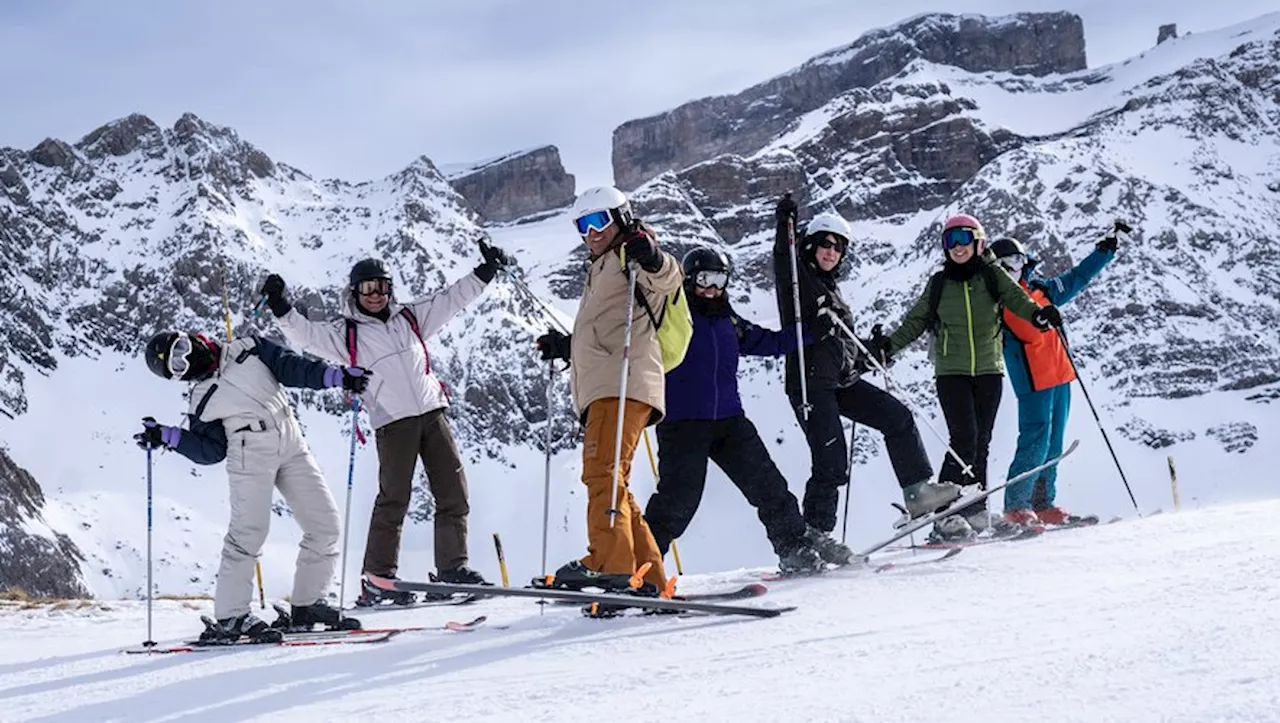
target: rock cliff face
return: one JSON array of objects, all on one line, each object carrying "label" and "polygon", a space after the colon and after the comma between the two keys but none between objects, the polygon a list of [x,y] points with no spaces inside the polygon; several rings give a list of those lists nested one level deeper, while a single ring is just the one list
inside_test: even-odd
[{"label": "rock cliff face", "polygon": [[455,190],[464,197],[485,222],[504,223],[565,206],[575,199],[575,178],[566,172],[561,163],[558,149],[554,145],[509,155],[448,174],[447,178]]},{"label": "rock cliff face", "polygon": [[967,15],[926,14],[894,26],[867,33],[849,45],[815,57],[798,68],[733,95],[696,100],[655,116],[629,121],[613,131],[613,160],[615,179],[620,188],[631,189],[667,170],[680,170],[724,154],[749,155],[770,143],[801,116],[854,89],[868,89],[898,74],[918,59],[975,73],[1000,72],[1039,76],[1077,71],[1086,67],[1083,21],[1073,13],[1021,13],[998,18]]},{"label": "rock cliff face", "polygon": [[0,592],[15,593],[19,591],[31,597],[88,597],[80,567],[83,558],[76,546],[66,535],[49,529],[41,514],[45,499],[40,486],[27,471],[17,466],[7,453],[0,448]]}]

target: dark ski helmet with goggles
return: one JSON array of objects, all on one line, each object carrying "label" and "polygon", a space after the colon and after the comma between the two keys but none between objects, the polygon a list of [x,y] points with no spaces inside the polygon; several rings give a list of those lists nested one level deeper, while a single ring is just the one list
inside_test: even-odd
[{"label": "dark ski helmet with goggles", "polygon": [[713,288],[726,289],[732,274],[732,263],[722,251],[708,247],[696,247],[683,256],[682,265],[686,285],[690,287]]},{"label": "dark ski helmet with goggles", "polygon": [[217,343],[200,334],[180,331],[164,331],[152,336],[145,347],[144,356],[148,368],[159,377],[166,379],[178,379],[184,381],[197,381],[208,377],[216,371],[221,350]]},{"label": "dark ski helmet with goggles", "polygon": [[[377,259],[369,258],[357,262],[352,268],[349,275],[349,291],[353,297],[358,297],[381,291],[390,298],[392,294],[393,283],[389,269],[383,261]],[[383,282],[381,283],[372,283],[366,284],[366,282]],[[361,288],[366,286],[371,288]]]}]

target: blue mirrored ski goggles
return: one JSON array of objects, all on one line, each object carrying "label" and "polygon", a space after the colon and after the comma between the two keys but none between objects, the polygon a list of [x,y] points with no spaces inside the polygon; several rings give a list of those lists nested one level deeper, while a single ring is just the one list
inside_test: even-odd
[{"label": "blue mirrored ski goggles", "polygon": [[972,244],[983,237],[974,229],[963,227],[957,227],[946,230],[943,235],[943,240],[944,248],[950,249],[956,246],[967,246]]},{"label": "blue mirrored ski goggles", "polygon": [[585,236],[591,231],[602,232],[614,222],[613,216],[608,210],[589,213],[576,219],[576,223],[577,229],[580,235]]}]

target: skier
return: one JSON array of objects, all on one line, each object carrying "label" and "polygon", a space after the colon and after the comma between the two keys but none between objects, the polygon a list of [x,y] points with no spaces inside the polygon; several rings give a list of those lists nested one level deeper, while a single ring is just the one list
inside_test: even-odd
[{"label": "skier", "polygon": [[[933,472],[910,410],[891,394],[860,378],[863,362],[857,345],[829,317],[834,314],[852,331],[854,317],[839,292],[837,274],[847,253],[851,231],[847,222],[838,215],[824,212],[811,218],[797,249],[793,250],[797,204],[787,195],[776,206],[777,232],[773,255],[778,306],[784,329],[794,326],[796,317],[794,293],[799,295],[800,319],[811,323],[816,341],[804,350],[804,388],[801,384],[799,353],[789,353],[786,359],[785,386],[810,448],[813,469],[802,501],[808,541],[827,562],[843,565],[852,560],[852,551],[829,535],[835,526],[839,487],[848,482],[847,448],[841,421],[841,416],[881,432],[910,517],[917,517],[947,506],[960,495],[957,485],[932,483]],[[792,252],[797,274],[792,275]]]},{"label": "skier", "polygon": [[[629,489],[631,463],[644,428],[663,419],[665,403],[664,368],[657,330],[646,309],[661,310],[666,297],[680,289],[682,277],[679,261],[660,249],[652,230],[637,220],[625,195],[613,186],[587,189],[576,200],[573,208],[576,227],[589,251],[585,285],[571,335],[552,329],[536,341],[543,360],[560,359],[570,361],[572,405],[585,428],[582,480],[588,491],[587,513],[588,555],[561,566],[554,574],[554,586],[573,588],[591,586],[612,589],[627,589],[629,579],[644,563],[649,563],[641,592],[652,594],[664,592],[667,582],[660,549]],[[632,335],[627,377],[621,380],[627,328]],[[636,297],[629,320],[629,275],[635,273]],[[615,461],[618,473],[616,509],[612,509]],[[620,452],[615,459],[620,412],[622,416]]]},{"label": "skier", "polygon": [[[1006,310],[1004,314],[1004,358],[1018,402],[1019,433],[1016,453],[1008,472],[1010,478],[1061,454],[1070,408],[1071,382],[1076,379],[1076,373],[1059,333],[1044,333]],[[1000,264],[1030,295],[1037,305],[1061,305],[1071,300],[1090,283],[1115,256],[1120,230],[1112,230],[1079,265],[1060,275],[1047,280],[1036,273],[1037,260],[1029,256],[1020,241],[1007,237],[996,240],[990,248]],[[1004,490],[1004,513],[1007,520],[1023,525],[1047,524],[1064,525],[1077,519],[1055,504],[1057,467],[1053,465],[1034,480],[1030,479],[1011,485]]]},{"label": "skier", "polygon": [[[939,480],[982,489],[986,487],[988,449],[1002,393],[1003,379],[1000,306],[1028,322],[1040,333],[1062,323],[1055,306],[1039,307],[1018,285],[993,265],[995,259],[985,248],[985,231],[977,219],[962,213],[946,220],[941,236],[945,267],[931,278],[916,303],[910,309],[895,332],[878,340],[874,351],[888,360],[928,330],[934,333],[933,358],[936,391],[948,428],[951,448],[973,472],[967,475],[958,461],[949,453],[940,471]],[[1001,536],[1020,532],[1022,528],[1007,524],[1002,517],[989,515],[985,499],[936,522],[935,537],[945,540],[967,539],[990,530],[990,534]]]},{"label": "skier", "polygon": [[148,416],[135,439],[143,449],[168,448],[204,466],[227,460],[231,515],[218,569],[214,605],[217,626],[209,626],[200,637],[206,641],[233,641],[242,636],[264,642],[282,639],[281,631],[250,612],[255,563],[267,536],[272,512],[272,490],[278,488],[303,531],[291,595],[291,623],[296,627],[359,628],[358,620],[343,619],[340,612],[324,599],[337,565],[340,522],[338,511],[325,480],[302,435],[282,386],[321,389],[339,387],[359,395],[369,382],[369,372],[359,367],[336,367],[303,358],[264,338],[244,337],[223,345],[197,333],[166,331],[150,337],[144,352],[147,367],[159,377],[196,383],[190,392],[189,428],[161,425]]},{"label": "skier", "polygon": [[750,420],[745,417],[738,390],[738,356],[779,356],[795,350],[798,341],[794,333],[769,331],[736,315],[726,295],[732,269],[724,252],[701,246],[688,252],[683,259],[684,284],[693,318],[693,336],[682,363],[666,374],[666,416],[657,427],[659,466],[657,489],[647,502],[645,516],[663,555],[685,530],[697,511],[704,488],[708,459],[716,463],[757,510],[784,573],[809,572],[822,568],[822,562],[805,537],[806,527],[797,502]]},{"label": "skier", "polygon": [[396,579],[402,530],[411,497],[413,478],[420,456],[435,500],[434,554],[437,571],[431,579],[454,583],[488,584],[480,573],[468,567],[467,522],[469,507],[466,477],[446,414],[449,402],[445,387],[432,370],[426,341],[483,292],[484,288],[509,261],[504,251],[480,241],[483,263],[445,290],[401,304],[395,297],[390,269],[379,259],[364,259],[353,265],[342,301],[343,319],[313,322],[286,301],[284,280],[276,274],[269,275],[261,289],[286,339],[294,346],[334,362],[365,363],[376,373],[366,399],[375,437],[379,463],[379,487],[371,517],[364,557],[361,593],[356,603],[364,607],[383,603],[410,604],[414,594],[383,591],[369,583],[367,574]]}]

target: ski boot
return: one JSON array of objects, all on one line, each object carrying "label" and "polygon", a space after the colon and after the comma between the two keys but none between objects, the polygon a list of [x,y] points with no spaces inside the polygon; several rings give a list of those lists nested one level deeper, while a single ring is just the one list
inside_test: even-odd
[{"label": "ski boot", "polygon": [[536,588],[547,588],[579,591],[589,587],[608,592],[625,592],[631,590],[631,575],[599,573],[584,566],[580,560],[573,560],[561,567],[552,575],[545,578],[534,578],[531,585]]},{"label": "ski boot", "polygon": [[1004,520],[1008,523],[1025,527],[1038,525],[1040,521],[1037,514],[1031,510],[1026,508],[1022,509],[1009,510],[1004,513]]},{"label": "ski boot", "polygon": [[1007,539],[1026,534],[1035,534],[1043,529],[1038,521],[1028,524],[1024,524],[1008,519],[1003,515],[990,513],[984,506],[975,506],[964,511],[963,515],[976,536],[991,539]]},{"label": "ski boot", "polygon": [[816,550],[805,542],[801,541],[791,549],[779,554],[779,572],[785,576],[800,576],[819,573],[825,571],[826,564]]},{"label": "ski boot", "polygon": [[322,625],[324,630],[354,630],[362,628],[359,619],[342,616],[342,612],[322,599],[310,605],[292,605],[288,611],[278,604],[273,604],[278,616],[272,627],[284,630],[286,632],[305,632],[312,631],[316,625]]},{"label": "ski boot", "polygon": [[275,643],[283,640],[283,632],[270,626],[251,612],[237,617],[231,617],[215,620],[207,616],[200,616],[206,627],[199,637],[199,645],[233,645],[243,637],[250,643]]},{"label": "ski boot", "polygon": [[848,564],[854,557],[853,551],[845,545],[835,540],[829,533],[818,529],[812,526],[807,526],[805,534],[805,540],[812,549],[817,552],[822,561],[841,566]]},{"label": "ski boot", "polygon": [[438,574],[429,575],[431,582],[442,582],[458,584],[468,584],[493,586],[481,574],[465,565],[459,565],[453,568],[445,570],[440,570]]},{"label": "ski boot", "polygon": [[1044,524],[1056,526],[1081,526],[1097,524],[1100,518],[1096,515],[1084,516],[1073,515],[1058,506],[1048,506],[1034,510],[1036,515]]},{"label": "ski boot", "polygon": [[[407,606],[414,604],[417,600],[416,596],[411,592],[384,590],[373,585],[363,574],[361,580],[361,592],[354,604],[359,607],[374,607],[386,604],[392,605]],[[393,577],[389,579],[399,579]]]},{"label": "ski boot", "polygon": [[897,529],[903,527],[913,519],[945,509],[961,496],[961,487],[951,482],[935,483],[929,480],[924,480],[902,489],[905,509],[903,517],[894,525]]},{"label": "ski boot", "polygon": [[928,540],[929,544],[936,544],[958,542],[966,542],[975,539],[976,534],[965,517],[957,514],[945,517],[934,522],[933,529],[929,535]]}]

